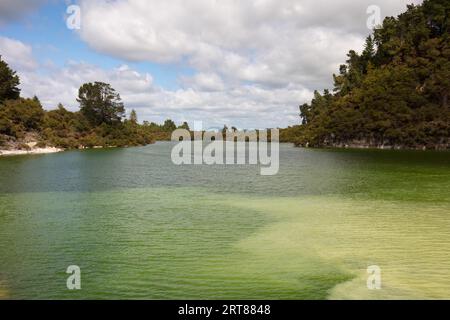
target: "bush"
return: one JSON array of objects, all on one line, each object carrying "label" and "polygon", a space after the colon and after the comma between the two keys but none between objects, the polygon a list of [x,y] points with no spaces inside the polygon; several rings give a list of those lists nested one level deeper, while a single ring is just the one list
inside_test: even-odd
[{"label": "bush", "polygon": [[24,150],[29,151],[31,150],[30,146],[24,143],[23,143],[19,145],[18,148],[20,150]]},{"label": "bush", "polygon": [[[176,129],[175,123],[168,119],[162,127],[155,124],[138,125],[137,116],[133,110],[131,120],[122,121],[124,108],[119,96],[110,85],[102,83],[85,84],[80,89],[79,101],[81,106],[81,112],[72,112],[67,110],[60,104],[56,110],[44,111],[38,98],[29,99],[19,98],[18,91],[12,94],[10,90],[0,98],[0,136],[11,137],[20,142],[30,133],[41,136],[42,140],[37,146],[42,148],[47,146],[47,144],[68,149],[83,147],[134,146],[148,144],[154,141],[154,132],[164,131],[166,135],[170,135],[170,131]],[[5,89],[5,77],[0,77],[0,85]],[[15,76],[14,71],[5,69],[11,74],[8,79]],[[19,148],[29,150],[28,146],[24,144]],[[1,138],[0,145],[5,144],[5,138]],[[0,67],[7,66],[4,62]]]},{"label": "bush", "polygon": [[42,126],[44,118],[44,111],[41,105],[37,99],[19,99],[17,100],[9,100],[3,103],[0,108],[0,133],[4,133],[18,137],[17,134],[21,132],[40,130]]},{"label": "bush", "polygon": [[36,146],[38,148],[45,148],[47,147],[47,143],[43,141],[41,141],[37,143]]}]

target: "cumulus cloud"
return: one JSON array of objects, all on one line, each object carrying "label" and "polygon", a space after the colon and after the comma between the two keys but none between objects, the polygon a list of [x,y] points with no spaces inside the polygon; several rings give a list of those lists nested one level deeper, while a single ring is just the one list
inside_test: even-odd
[{"label": "cumulus cloud", "polygon": [[47,0],[35,0],[31,1],[27,0],[0,0],[0,26],[4,24],[21,18],[25,16],[43,4]]},{"label": "cumulus cloud", "polygon": [[[361,50],[365,38],[370,32],[366,25],[368,16],[366,11],[369,5],[379,5],[382,17],[396,15],[405,10],[406,4],[420,0],[342,0],[338,1],[320,0],[167,0],[80,0],[82,19],[79,37],[97,52],[120,59],[124,64],[112,69],[105,69],[85,62],[73,61],[60,68],[50,66],[20,65],[20,61],[34,60],[18,58],[13,63],[19,67],[25,95],[38,95],[49,109],[61,102],[73,109],[78,108],[75,99],[80,84],[90,81],[102,81],[110,83],[119,91],[128,109],[136,108],[142,120],[161,121],[169,117],[179,121],[203,120],[207,126],[235,125],[239,127],[258,128],[291,125],[299,122],[298,105],[311,99],[313,90],[328,88],[332,85],[332,74],[345,59],[349,49]],[[129,67],[130,62],[142,62],[167,64],[183,64],[194,71],[189,75],[179,74],[180,89],[170,90],[156,86],[152,75],[136,71]],[[32,55],[29,47],[10,39],[4,41],[5,51],[18,52],[22,46],[22,55]]]},{"label": "cumulus cloud", "polygon": [[34,58],[32,54],[32,50],[31,46],[25,44],[19,41],[12,39],[0,36],[0,54],[14,69],[27,70],[33,70],[37,67],[37,63]]},{"label": "cumulus cloud", "polygon": [[[366,10],[371,5],[378,5],[383,16],[394,15],[402,11],[411,0],[392,1],[388,0],[342,0],[338,1],[320,0],[231,0],[227,1],[207,0],[173,0],[169,1],[145,0],[111,1],[103,0],[82,0],[83,23],[80,35],[90,46],[100,52],[130,61],[149,61],[166,63],[185,61],[200,72],[199,78],[209,74],[217,74],[229,81],[248,81],[267,86],[285,86],[291,83],[300,83],[311,88],[324,87],[330,82],[331,74],[345,58],[345,54],[350,48],[361,49],[364,37],[370,32],[365,25],[368,17]],[[193,79],[195,85],[202,79]]]},{"label": "cumulus cloud", "polygon": [[184,87],[191,88],[201,91],[220,91],[225,90],[225,85],[221,77],[214,73],[198,73],[193,76],[189,77],[183,76],[180,77],[180,80]]},{"label": "cumulus cloud", "polygon": [[219,127],[225,124],[232,124],[236,126],[258,128],[275,127],[288,122],[292,124],[296,123],[298,119],[296,106],[298,102],[310,98],[311,92],[304,88],[295,86],[276,89],[269,89],[253,85],[242,85],[225,89],[219,88],[212,90],[211,85],[216,86],[214,76],[207,75],[198,78],[199,86],[195,88],[189,87],[172,90],[168,90],[154,85],[152,75],[137,72],[126,65],[107,70],[84,62],[72,61],[62,68],[48,66],[41,72],[26,70],[18,71],[22,81],[22,92],[24,96],[32,96],[37,95],[47,109],[54,109],[60,102],[72,110],[78,110],[76,99],[78,89],[82,83],[88,82],[101,81],[109,83],[119,92],[128,110],[136,109],[141,120],[161,122],[170,117],[180,123],[184,121],[204,121],[206,127]]}]

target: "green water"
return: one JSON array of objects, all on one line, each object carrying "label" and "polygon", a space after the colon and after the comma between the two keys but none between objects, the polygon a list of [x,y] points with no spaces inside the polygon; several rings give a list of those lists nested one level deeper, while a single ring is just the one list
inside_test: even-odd
[{"label": "green water", "polygon": [[[258,166],[173,166],[170,160],[171,143],[160,143],[142,148],[67,152],[53,155],[0,158],[0,298],[69,299],[387,299],[450,298],[450,153],[420,152],[308,150],[282,145],[280,149],[280,173],[275,176],[260,176]],[[79,265],[82,273],[82,291],[69,291],[66,287],[68,265]],[[366,268],[376,264],[382,269],[382,290],[368,290]]]}]

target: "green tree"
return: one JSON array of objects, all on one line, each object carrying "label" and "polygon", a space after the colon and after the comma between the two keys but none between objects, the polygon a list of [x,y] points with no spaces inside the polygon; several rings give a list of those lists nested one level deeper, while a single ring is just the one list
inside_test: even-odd
[{"label": "green tree", "polygon": [[287,129],[283,132],[283,139],[289,139],[300,145],[319,146],[336,146],[357,143],[372,146],[396,146],[416,148],[428,147],[433,148],[449,147],[450,139],[450,110],[449,106],[450,84],[450,36],[448,18],[450,10],[450,2],[443,0],[425,0],[422,5],[409,5],[406,12],[396,18],[389,17],[367,38],[362,55],[350,49],[346,63],[340,66],[339,75],[335,75],[334,95],[325,90],[323,95],[316,91],[311,102],[300,106],[301,126]]},{"label": "green tree", "polygon": [[176,130],[177,128],[175,122],[169,119],[165,121],[163,125],[162,130],[166,132],[172,132]]},{"label": "green tree", "polygon": [[42,127],[45,112],[39,102],[33,99],[18,99],[16,100],[9,100],[5,101],[0,109],[0,133],[7,135],[18,137],[23,136],[26,132],[33,131],[39,131]]},{"label": "green tree", "polygon": [[6,100],[18,99],[20,95],[20,90],[18,87],[20,83],[19,77],[17,76],[15,71],[11,70],[6,62],[2,60],[2,58],[0,55],[0,103]]},{"label": "green tree", "polygon": [[373,60],[375,56],[376,53],[375,48],[375,44],[373,40],[373,38],[370,34],[370,36],[366,38],[366,42],[364,48],[364,50],[361,56],[362,66],[363,70],[362,70],[365,75],[369,69],[369,65],[373,64]]},{"label": "green tree", "polygon": [[132,124],[136,124],[138,123],[138,119],[136,111],[133,109],[130,114],[130,119],[129,119]]},{"label": "green tree", "polygon": [[224,125],[224,128],[222,130],[222,134],[225,135],[226,135],[229,130],[228,126],[226,125]]},{"label": "green tree", "polygon": [[120,123],[125,115],[125,109],[119,94],[108,84],[101,82],[97,82],[93,83],[86,83],[80,87],[77,101],[80,103],[80,111],[89,121],[94,127],[104,123],[107,124],[111,124]]},{"label": "green tree", "polygon": [[189,124],[187,122],[183,122],[183,124],[178,128],[180,129],[184,129],[189,131],[190,129]]}]

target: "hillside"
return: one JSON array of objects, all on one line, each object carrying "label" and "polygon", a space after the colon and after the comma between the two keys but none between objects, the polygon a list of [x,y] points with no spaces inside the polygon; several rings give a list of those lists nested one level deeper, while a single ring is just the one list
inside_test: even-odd
[{"label": "hillside", "polygon": [[390,17],[366,39],[364,51],[359,54],[352,50],[348,53],[348,61],[340,67],[338,75],[334,75],[334,87],[332,91],[326,90],[322,93],[316,91],[311,103],[300,106],[301,125],[283,130],[281,134],[282,140],[294,142],[299,146],[322,147],[357,147],[431,149],[450,149],[450,106],[449,102],[450,82],[450,36],[449,24],[450,2],[445,0],[427,0],[418,6],[409,5],[407,11],[396,18]]},{"label": "hillside", "polygon": [[[157,140],[170,140],[171,133],[177,128],[173,120],[168,120],[162,125],[145,121],[140,125],[136,112],[132,110],[128,118],[125,117],[125,108],[119,94],[108,84],[99,82],[83,84],[80,88],[77,100],[80,105],[80,110],[76,112],[69,111],[61,103],[55,110],[45,111],[38,97],[30,98],[24,98],[20,96],[20,80],[16,73],[0,58],[0,147],[1,153],[8,154],[7,150],[20,154],[32,151],[44,153],[56,149],[77,149],[134,146],[150,144]],[[188,128],[185,122],[182,126]]]}]

